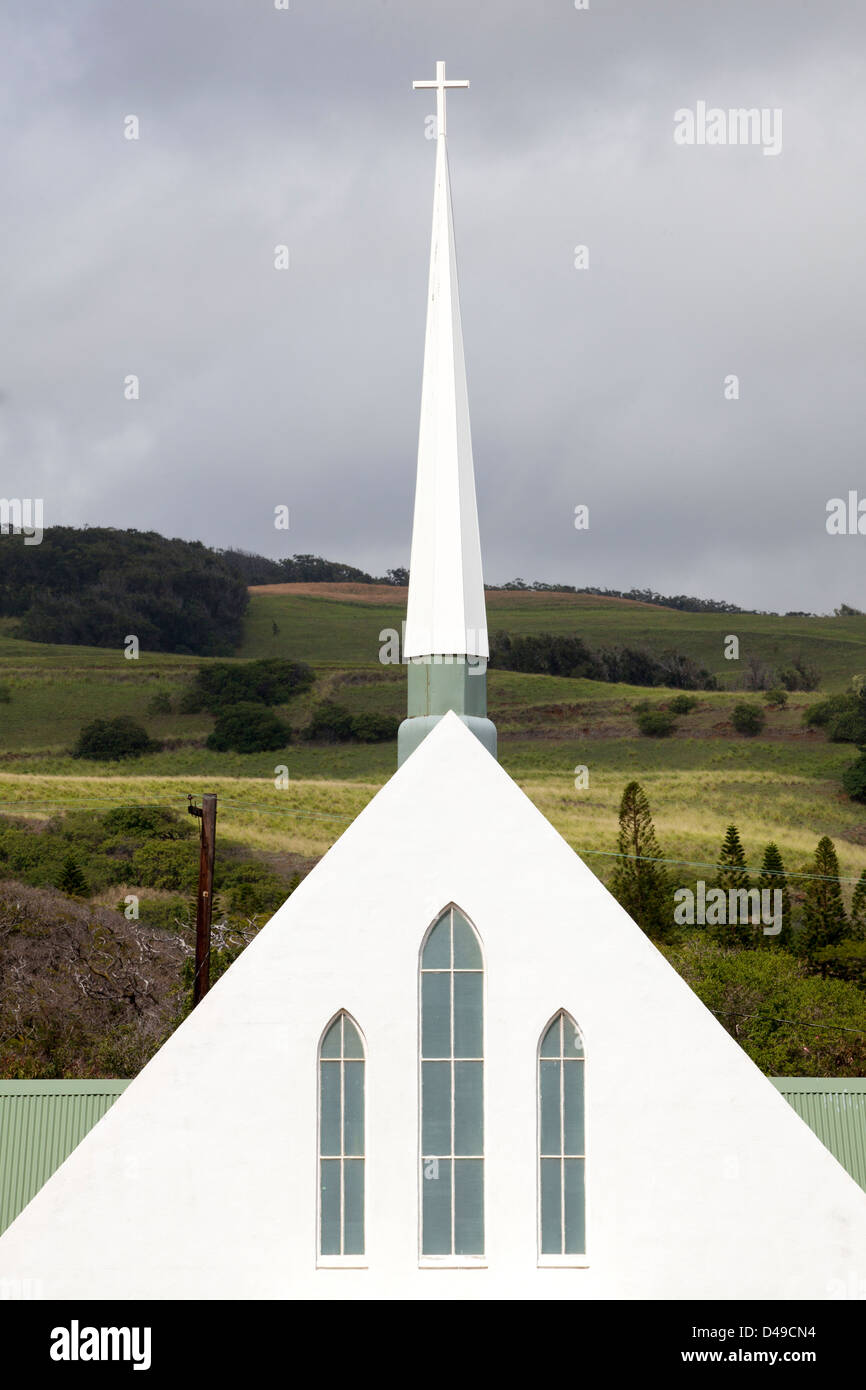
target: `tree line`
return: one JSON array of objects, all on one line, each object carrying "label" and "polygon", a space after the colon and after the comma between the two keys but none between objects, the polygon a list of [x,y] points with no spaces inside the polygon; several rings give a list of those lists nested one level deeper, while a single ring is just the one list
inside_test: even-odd
[{"label": "tree line", "polygon": [[662,686],[686,690],[713,690],[718,687],[715,677],[686,654],[670,649],[657,656],[642,648],[622,646],[592,649],[578,636],[546,632],[519,636],[498,630],[491,635],[489,663],[490,667],[525,673],[540,674],[653,687]]},{"label": "tree line", "polygon": [[131,529],[48,527],[39,546],[27,546],[23,534],[0,534],[0,615],[17,618],[15,635],[29,641],[122,648],[131,634],[137,638],[141,648],[153,651],[208,656],[231,655],[240,642],[249,598],[244,580],[219,553],[199,543]]}]

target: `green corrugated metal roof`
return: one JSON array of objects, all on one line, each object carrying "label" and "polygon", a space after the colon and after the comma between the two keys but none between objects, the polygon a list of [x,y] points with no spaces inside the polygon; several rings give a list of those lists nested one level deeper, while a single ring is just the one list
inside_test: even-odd
[{"label": "green corrugated metal roof", "polygon": [[769,1079],[860,1186],[866,1190],[866,1078],[824,1078],[774,1077]]},{"label": "green corrugated metal roof", "polygon": [[0,1081],[0,1233],[7,1227],[129,1084],[128,1080],[63,1080],[59,1081]]},{"label": "green corrugated metal roof", "polygon": [[[126,1080],[55,1081],[0,1081],[0,1233],[5,1229],[130,1083]],[[769,1079],[857,1182],[866,1190],[866,1078],[823,1079],[774,1077]]]}]

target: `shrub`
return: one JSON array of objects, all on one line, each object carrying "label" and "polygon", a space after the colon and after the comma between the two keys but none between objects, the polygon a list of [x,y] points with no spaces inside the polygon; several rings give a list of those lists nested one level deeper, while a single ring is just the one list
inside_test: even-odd
[{"label": "shrub", "polygon": [[820,679],[820,672],[818,668],[810,665],[799,657],[794,659],[789,667],[779,671],[778,675],[779,683],[788,691],[812,691],[817,689]]},{"label": "shrub", "polygon": [[859,710],[851,710],[833,716],[827,724],[827,736],[829,741],[858,744],[866,743],[866,721]]},{"label": "shrub", "polygon": [[866,803],[866,754],[861,754],[855,761],[845,768],[842,775],[842,782],[844,790],[851,799],[858,802]]},{"label": "shrub", "polygon": [[207,747],[212,750],[250,753],[282,749],[291,741],[292,731],[274,712],[265,705],[247,701],[230,705],[218,714],[214,729],[207,739]]},{"label": "shrub", "polygon": [[773,688],[765,692],[764,697],[765,702],[771,707],[782,708],[786,706],[788,698],[788,692],[781,688]]},{"label": "shrub", "polygon": [[227,707],[242,702],[254,702],[269,706],[284,704],[295,695],[306,691],[313,685],[315,677],[311,668],[304,663],[280,658],[269,658],[260,660],[234,663],[214,663],[198,670],[192,685],[184,694],[181,701],[181,709],[185,712],[196,712],[204,709],[217,714]]},{"label": "shrub", "polygon": [[165,691],[158,691],[153,695],[148,703],[147,709],[147,713],[151,715],[164,715],[172,713],[172,707],[170,695]]},{"label": "shrub", "polygon": [[685,694],[679,694],[669,701],[668,705],[668,709],[672,714],[679,715],[686,715],[699,704],[698,700],[693,696]]},{"label": "shrub", "polygon": [[371,743],[388,741],[396,738],[400,721],[392,716],[368,712],[355,716],[352,721],[352,729],[353,737],[359,741]]},{"label": "shrub", "polygon": [[298,880],[287,885],[280,876],[263,864],[252,862],[232,866],[223,877],[221,887],[228,896],[232,913],[249,919],[259,914],[272,914],[281,906]]},{"label": "shrub", "polygon": [[731,716],[731,721],[736,731],[746,736],[755,736],[765,727],[766,717],[763,710],[758,706],[745,703],[736,705]]},{"label": "shrub", "polygon": [[6,683],[0,683],[0,704],[7,704],[11,702],[11,687]]},{"label": "shrub", "polygon": [[803,723],[810,727],[827,727],[832,720],[842,715],[856,712],[858,705],[857,697],[849,693],[843,693],[830,696],[808,707],[803,716]]},{"label": "shrub", "polygon": [[641,734],[652,737],[665,737],[672,734],[676,726],[674,715],[663,709],[650,709],[639,712],[636,721]]},{"label": "shrub", "polygon": [[392,716],[371,712],[354,715],[345,707],[332,702],[324,702],[314,709],[311,721],[303,733],[304,739],[327,742],[340,742],[353,741],[370,743],[388,741],[396,738],[400,720]]},{"label": "shrub", "polygon": [[667,958],[759,1068],[768,1075],[809,1076],[862,1076],[866,1058],[866,1000],[855,984],[840,980],[825,980],[812,975],[808,964],[779,948],[746,951],[726,950],[706,938],[706,933],[698,932],[686,936],[682,943],[666,951]]},{"label": "shrub", "polygon": [[105,720],[97,719],[82,727],[73,753],[73,757],[104,761],[139,757],[148,752],[157,751],[161,745],[151,739],[144,728],[127,715]]},{"label": "shrub", "polygon": [[139,839],[177,840],[189,838],[195,829],[190,817],[182,817],[170,808],[155,806],[142,806],[133,805],[114,808],[101,817],[103,831],[109,836],[127,836]]},{"label": "shrub", "polygon": [[[164,931],[177,933],[185,927],[187,930],[194,929],[196,914],[196,906],[193,899],[181,897],[149,899],[141,896],[138,904],[139,920],[148,926]],[[127,905],[125,899],[117,904],[117,911],[125,914]]]},{"label": "shrub", "polygon": [[311,721],[304,732],[304,738],[311,740],[318,740],[330,742],[351,740],[353,736],[353,717],[348,709],[332,702],[326,702],[319,705],[314,709]]},{"label": "shrub", "polygon": [[199,855],[194,845],[177,842],[151,841],[134,850],[132,858],[132,871],[135,883],[151,888],[186,893],[194,892],[197,888],[199,868]]}]

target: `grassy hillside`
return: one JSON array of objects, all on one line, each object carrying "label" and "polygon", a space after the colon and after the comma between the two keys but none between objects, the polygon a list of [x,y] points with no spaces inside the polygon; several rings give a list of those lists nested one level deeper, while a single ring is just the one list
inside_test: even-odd
[{"label": "grassy hillside", "polygon": [[[776,668],[798,656],[820,669],[822,690],[844,689],[853,674],[866,674],[866,616],[846,618],[790,618],[754,615],[692,614],[629,601],[584,595],[490,591],[487,595],[489,628],[519,634],[545,631],[580,635],[590,647],[618,645],[644,646],[657,655],[671,646],[688,654],[729,686],[738,680],[750,655]],[[254,589],[239,655],[255,657],[302,653],[314,665],[372,665],[378,661],[380,631],[389,627],[399,631],[405,615],[405,590],[371,586],[303,585]],[[725,639],[731,633],[740,639],[740,662],[725,660]],[[338,592],[368,588],[368,594]]]},{"label": "grassy hillside", "polygon": [[[648,789],[664,851],[673,857],[713,862],[727,822],[737,820],[750,858],[776,837],[791,868],[802,862],[824,832],[837,840],[843,874],[856,876],[866,865],[866,827],[862,810],[842,795],[838,778],[854,751],[802,726],[802,712],[819,695],[793,694],[785,711],[770,711],[762,736],[744,740],[730,727],[730,709],[743,695],[729,690],[699,694],[697,709],[681,719],[672,739],[640,738],[633,717],[637,701],[666,704],[673,692],[494,671],[489,680],[491,714],[500,732],[501,761],[545,814],[604,878],[611,863],[601,852],[614,848],[617,806],[624,782],[637,775]],[[313,745],[295,740],[284,752],[246,755],[211,753],[204,742],[214,722],[208,714],[178,714],[177,699],[202,659],[146,653],[129,662],[120,651],[23,643],[11,637],[9,622],[0,625],[0,680],[11,686],[12,702],[0,705],[0,806],[38,817],[60,806],[154,799],[182,807],[189,792],[216,789],[221,795],[221,821],[236,839],[269,854],[312,858],[322,853],[395,768],[394,745]],[[592,645],[640,643],[659,651],[673,644],[730,682],[743,665],[723,661],[723,637],[739,633],[743,658],[752,649],[770,665],[799,655],[822,670],[822,690],[841,689],[866,666],[866,619],[786,619],[686,614],[618,599],[497,591],[488,596],[490,626],[516,632],[548,630],[578,632]],[[329,697],[357,712],[374,709],[400,716],[405,709],[405,670],[378,663],[379,632],[402,624],[402,591],[357,585],[301,585],[288,591],[254,591],[240,656],[283,655],[311,661],[317,671],[316,687],[281,711],[297,730],[307,722],[312,705]],[[81,723],[119,713],[137,717],[165,748],[129,764],[81,763],[69,755]],[[148,703],[159,690],[170,694],[175,712],[151,716]],[[576,791],[573,770],[581,763],[591,769],[589,790]],[[273,786],[278,763],[289,767],[288,789]]]}]

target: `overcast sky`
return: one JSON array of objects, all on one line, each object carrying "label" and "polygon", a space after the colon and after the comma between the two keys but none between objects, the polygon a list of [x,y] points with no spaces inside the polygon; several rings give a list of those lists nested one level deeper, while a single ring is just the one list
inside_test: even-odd
[{"label": "overcast sky", "polygon": [[[377,572],[409,562],[435,145],[424,136],[432,95],[411,91],[412,78],[431,78],[437,57],[472,87],[448,97],[448,134],[485,576],[691,593],[756,607],[828,611],[842,601],[866,608],[866,536],[828,536],[826,501],[857,489],[865,497],[864,207],[866,200],[866,9],[860,0],[727,0],[591,0],[588,12],[568,0],[292,0],[287,12],[267,0],[5,0],[0,18],[0,296],[0,496],[44,497],[46,524],[131,526],[270,554],[314,552]],[[782,110],[782,153],[766,156],[759,145],[676,145],[673,112],[701,103]],[[273,529],[278,504],[291,507],[290,532]],[[289,245],[290,269],[274,270],[274,245]],[[589,531],[574,530],[575,505],[590,507]],[[141,399],[124,399],[124,378],[139,375]],[[739,376],[739,400],[725,400],[726,375]],[[574,269],[577,244],[589,246],[589,269]],[[140,139],[124,139],[126,116],[138,116]]]}]

